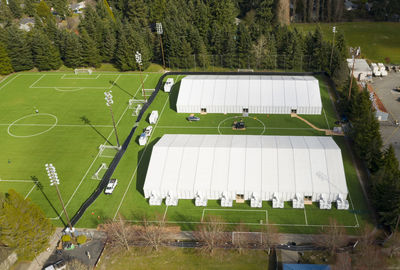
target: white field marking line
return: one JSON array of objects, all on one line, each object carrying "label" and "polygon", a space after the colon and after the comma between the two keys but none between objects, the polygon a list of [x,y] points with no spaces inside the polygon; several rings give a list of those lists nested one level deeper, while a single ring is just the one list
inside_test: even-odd
[{"label": "white field marking line", "polygon": [[[102,74],[97,74],[97,76],[93,78],[86,78],[72,77],[73,76],[78,76],[80,75],[70,74],[63,74],[63,77],[62,75],[61,79],[65,79],[65,80],[69,79],[74,80],[81,79],[94,80],[98,79],[101,75]],[[64,76],[72,76],[70,77],[72,78],[67,78]],[[95,76],[93,75],[86,75],[85,73],[85,76]]]},{"label": "white field marking line", "polygon": [[167,211],[169,206],[167,205],[163,216],[163,220],[164,222],[166,217]]},{"label": "white field marking line", "polygon": [[[321,225],[316,225],[296,224],[278,224],[274,223],[270,224],[250,223],[224,222],[220,224],[233,225],[243,224],[246,225],[265,226],[265,225],[270,226],[275,226],[296,227],[330,227],[351,228],[358,228],[355,226],[345,226],[341,225],[341,226]],[[165,223],[174,224],[195,224],[206,223],[210,223],[212,222],[208,222],[188,221],[165,221]],[[146,222],[151,223],[157,223],[160,221],[153,221],[133,220],[125,220],[123,221],[137,223],[142,223]]]},{"label": "white field marking line", "polygon": [[[91,164],[78,185],[68,201],[65,206],[65,208],[68,207],[69,204],[79,188],[83,181],[86,177],[93,165],[99,156],[100,152],[101,151],[99,151]],[[129,104],[128,104],[125,109],[123,113],[119,119],[116,124],[117,127],[125,114],[129,107]],[[114,129],[112,129],[112,130],[108,136],[106,141],[104,143],[110,138],[114,131]],[[62,214],[63,214],[64,210],[62,210],[58,217],[54,218],[49,218],[52,219],[59,219]],[[135,94],[139,91],[140,87],[141,86],[139,86]],[[146,77],[143,82],[144,83],[147,78],[148,77]]]},{"label": "white field marking line", "polygon": [[[5,85],[0,86],[0,91],[2,89],[16,78],[20,76],[20,74],[16,75],[16,76],[12,78],[4,84]],[[3,79],[1,82],[2,82],[5,80]]]},{"label": "white field marking line", "polygon": [[0,180],[0,182],[32,182],[32,180]]},{"label": "white field marking line", "polygon": [[43,74],[42,76],[38,78],[35,82],[30,85],[29,88],[35,88],[34,85],[38,82],[44,77],[45,77],[46,74]]},{"label": "white field marking line", "polygon": [[203,209],[202,213],[201,222],[203,222],[205,210],[204,212],[205,209]]},{"label": "white field marking line", "polygon": [[220,130],[220,128],[221,124],[230,119],[245,118],[251,118],[255,120],[256,120],[263,125],[263,131],[260,135],[264,134],[266,130],[266,126],[265,125],[262,121],[257,118],[252,117],[248,116],[246,117],[232,116],[234,117],[229,117],[221,121],[220,122],[218,125],[218,130],[219,134],[223,135],[222,134]]},{"label": "white field marking line", "polygon": [[[168,129],[168,128],[173,129],[216,129],[219,127],[197,127],[179,126],[159,126],[159,128],[163,128]],[[285,128],[273,127],[264,128],[267,130],[313,130],[313,128]],[[262,127],[246,127],[246,129],[265,129]],[[233,129],[230,127],[220,127],[220,129]]]},{"label": "white field marking line", "polygon": [[[355,211],[353,203],[351,198],[350,191],[349,193],[349,197],[352,207],[353,211]],[[358,219],[356,213],[354,213],[354,214],[356,221],[357,224],[355,226],[359,227],[359,224]]]},{"label": "white field marking line", "polygon": [[[119,74],[115,80],[113,80],[113,82],[110,87],[106,88],[108,89],[111,89],[113,86],[114,88],[114,86],[117,82],[121,76],[121,73],[120,76]],[[146,80],[147,76],[147,74],[145,78]]]},{"label": "white field marking line", "polygon": [[[107,127],[105,128],[114,127],[111,125],[94,125],[78,124],[60,124],[62,125],[57,124],[56,127],[91,127]],[[53,126],[53,124],[13,124],[13,126],[42,126],[44,127],[49,126]],[[0,126],[8,126],[12,124],[10,124],[0,124]]]},{"label": "white field marking line", "polygon": [[[140,76],[140,74],[138,72],[137,74],[133,73],[129,73],[125,74],[121,73],[107,73],[101,72],[100,75],[107,76],[113,75],[130,76]],[[59,76],[64,74],[65,75],[76,75],[73,73],[60,73],[58,74],[54,72],[47,74],[44,75],[49,76]],[[41,74],[36,73],[32,74],[30,73],[22,73],[17,75],[30,76],[37,76]],[[164,74],[162,73],[143,72],[142,74],[148,75],[149,74]],[[99,74],[95,72],[93,72],[96,74]]]},{"label": "white field marking line", "polygon": [[[51,130],[56,126],[58,122],[58,118],[55,115],[46,113],[40,113],[36,114],[32,114],[24,116],[16,120],[8,126],[7,131],[8,134],[13,137],[18,138],[28,138],[40,135],[50,131]],[[39,115],[43,115],[50,116],[55,119],[55,123],[52,125],[47,129],[43,131],[39,132],[29,135],[23,135],[25,136],[20,135],[16,135],[11,132],[10,133],[10,128],[17,122],[19,121],[33,116],[34,117]]]},{"label": "white field marking line", "polygon": [[4,81],[9,77],[12,75],[10,74],[6,76],[0,81],[0,84]]},{"label": "white field marking line", "polygon": [[27,194],[24,199],[26,200],[27,198],[33,190],[36,185],[35,183]]},{"label": "white field marking line", "polygon": [[204,208],[203,211],[202,215],[201,222],[203,222],[205,211],[228,211],[245,212],[265,212],[266,216],[265,215],[266,220],[266,224],[268,224],[268,210],[262,210],[250,209],[246,210],[242,209],[210,209]]},{"label": "white field marking line", "polygon": [[305,222],[307,226],[308,224],[308,222],[306,212],[306,208],[304,205],[304,210]]},{"label": "white field marking line", "polygon": [[[131,177],[127,187],[120,202],[113,218],[114,221],[121,207],[125,197],[128,191],[139,166],[146,152],[148,144],[145,145],[142,155],[139,160],[137,165]],[[155,125],[148,141],[150,142],[152,137],[155,133],[155,131],[161,119],[162,114],[163,114],[165,107],[169,100],[169,95],[168,95],[165,102],[161,112],[159,116],[158,120]],[[136,96],[136,95],[139,90],[138,88],[134,96]],[[147,76],[143,82],[144,85],[144,82],[147,78]],[[180,75],[178,75],[177,79],[178,79]]]},{"label": "white field marking line", "polygon": [[324,114],[327,125],[329,130],[330,130],[330,126],[325,112],[325,109],[323,109]]}]

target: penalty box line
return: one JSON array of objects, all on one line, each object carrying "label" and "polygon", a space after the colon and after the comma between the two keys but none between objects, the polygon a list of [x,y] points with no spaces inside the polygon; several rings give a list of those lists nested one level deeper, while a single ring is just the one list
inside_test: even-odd
[{"label": "penalty box line", "polygon": [[[77,80],[81,79],[90,80],[95,80],[99,78],[102,74],[97,74],[95,78],[94,75],[86,75],[86,74],[83,76],[90,76],[87,78],[80,78],[76,76],[80,76],[79,75],[71,74],[63,74],[63,77],[62,75],[61,79],[70,80]],[[69,78],[65,76],[67,76],[72,76]],[[74,76],[76,77],[73,77]],[[94,78],[91,78],[92,77]]]},{"label": "penalty box line", "polygon": [[[247,210],[241,209],[212,209],[204,208],[202,212],[201,223],[205,222],[204,221],[205,210],[206,211],[222,211],[239,212],[265,212],[265,218],[267,226],[269,224],[268,217],[268,210],[261,210],[251,209]],[[257,223],[249,223],[252,224],[259,224]]]}]

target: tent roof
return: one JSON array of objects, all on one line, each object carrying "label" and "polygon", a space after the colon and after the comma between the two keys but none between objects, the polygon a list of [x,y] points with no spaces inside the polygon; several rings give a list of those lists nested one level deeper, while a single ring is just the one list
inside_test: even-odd
[{"label": "tent roof", "polygon": [[322,105],[318,80],[311,76],[280,76],[276,75],[272,76],[242,75],[189,75],[182,79],[178,97],[177,104],[185,106],[194,105],[205,107],[212,105],[229,106],[240,106],[244,107],[253,106],[298,107],[321,107]]},{"label": "tent roof", "polygon": [[[247,135],[200,135],[178,134],[165,134],[154,146],[145,182],[144,189],[150,191],[158,193],[179,193],[183,188],[188,192],[196,193],[200,190],[207,192],[234,192],[238,193],[251,192],[259,194],[263,192],[273,192],[341,194],[347,196],[347,189],[341,151],[331,137],[305,136],[269,136]],[[190,184],[185,182],[190,180]]]}]

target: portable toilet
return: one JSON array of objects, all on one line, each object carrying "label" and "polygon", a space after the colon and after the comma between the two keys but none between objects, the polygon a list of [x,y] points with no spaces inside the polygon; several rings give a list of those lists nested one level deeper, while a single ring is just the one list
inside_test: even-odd
[{"label": "portable toilet", "polygon": [[147,141],[148,138],[145,132],[144,132],[140,135],[139,140],[139,145],[143,146],[144,145],[148,142]]},{"label": "portable toilet", "polygon": [[149,123],[151,124],[155,124],[157,122],[158,118],[158,112],[159,111],[155,110],[151,112],[149,119]]},{"label": "portable toilet", "polygon": [[170,92],[172,87],[174,83],[174,79],[172,78],[168,78],[164,85],[164,92],[170,93],[168,92]]}]

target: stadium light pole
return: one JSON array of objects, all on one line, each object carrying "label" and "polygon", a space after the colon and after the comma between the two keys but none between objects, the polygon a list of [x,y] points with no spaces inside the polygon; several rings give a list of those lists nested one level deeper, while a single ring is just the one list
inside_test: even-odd
[{"label": "stadium light pole", "polygon": [[140,72],[140,76],[142,88],[142,94],[146,102],[147,102],[146,93],[145,95],[144,86],[142,75],[142,69],[141,71],[142,62],[142,57],[141,52],[140,54],[137,50],[135,55],[136,63],[138,64]]},{"label": "stadium light pole", "polygon": [[162,38],[161,36],[163,33],[162,23],[160,22],[161,23],[156,23],[156,29],[158,36],[159,34],[160,44],[162,55],[163,67],[165,70],[165,62],[163,49]]},{"label": "stadium light pole", "polygon": [[352,62],[352,67],[350,83],[349,90],[348,99],[350,102],[351,92],[351,91],[353,79],[354,69],[356,56],[357,57],[359,56],[361,52],[360,47],[356,48],[350,47],[350,53],[352,56],[353,64]]},{"label": "stadium light pole", "polygon": [[59,183],[59,180],[58,175],[54,166],[50,163],[51,164],[45,164],[45,166],[48,176],[50,180],[50,185],[52,186],[54,185],[57,191],[57,193],[67,220],[69,228],[73,237],[75,237],[73,231],[74,233],[74,228],[73,228],[71,223],[67,212],[63,201],[58,187]]},{"label": "stadium light pole", "polygon": [[117,146],[119,150],[120,146],[120,145],[118,136],[115,122],[114,118],[113,109],[112,111],[113,98],[111,94],[112,91],[111,90],[107,92],[104,92],[105,95],[106,105],[109,107],[112,119],[114,130],[116,136]]},{"label": "stadium light pole", "polygon": [[331,69],[333,55],[334,45],[336,30],[336,26],[333,26],[332,30],[333,32],[333,36],[332,47],[330,59],[330,71]]}]

